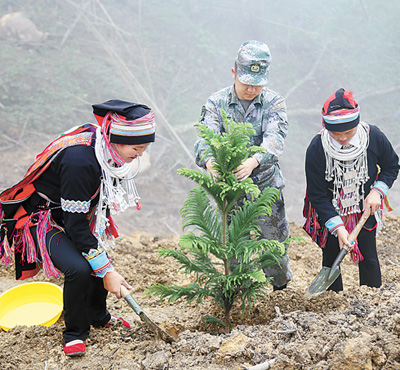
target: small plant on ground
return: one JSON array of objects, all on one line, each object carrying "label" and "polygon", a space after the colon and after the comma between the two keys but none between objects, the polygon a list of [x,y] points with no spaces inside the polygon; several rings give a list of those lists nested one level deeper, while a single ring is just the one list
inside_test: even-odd
[{"label": "small plant on ground", "polygon": [[[192,189],[181,210],[184,230],[190,227],[192,231],[180,237],[180,250],[159,248],[158,251],[162,257],[171,257],[178,261],[186,274],[193,274],[194,282],[186,286],[156,284],[148,288],[146,293],[158,295],[162,299],[169,297],[169,303],[183,297],[189,303],[195,301],[200,305],[205,297],[210,297],[224,312],[223,320],[209,315],[203,318],[209,323],[222,324],[229,333],[232,326],[230,315],[233,304],[239,299],[242,315],[248,307],[249,314],[258,296],[265,296],[265,287],[271,283],[271,278],[266,278],[263,269],[278,264],[285,249],[285,244],[260,238],[260,229],[257,223],[257,217],[270,214],[272,204],[277,200],[278,190],[274,188],[266,188],[262,193],[249,177],[239,183],[234,173],[235,169],[245,160],[263,148],[251,146],[249,136],[255,133],[250,123],[238,123],[228,119],[222,110],[225,133],[216,133],[202,124],[196,124],[199,134],[209,146],[204,156],[214,158],[213,168],[218,175],[214,177],[205,173],[187,168],[179,169],[178,173],[196,182],[199,186]],[[241,206],[237,206],[239,199]]]}]

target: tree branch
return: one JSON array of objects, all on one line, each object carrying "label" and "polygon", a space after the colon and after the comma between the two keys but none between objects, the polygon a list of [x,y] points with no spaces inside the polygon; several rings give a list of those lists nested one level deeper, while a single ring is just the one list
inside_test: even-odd
[{"label": "tree branch", "polygon": [[289,90],[284,97],[286,101],[290,95],[299,88],[299,87],[310,79],[316,70],[318,66],[328,47],[329,43],[327,42],[321,52],[310,71],[309,72],[304,78],[299,81],[290,89]]}]

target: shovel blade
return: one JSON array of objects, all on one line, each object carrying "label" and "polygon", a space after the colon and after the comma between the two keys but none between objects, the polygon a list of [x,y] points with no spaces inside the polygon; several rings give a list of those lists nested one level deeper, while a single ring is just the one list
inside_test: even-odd
[{"label": "shovel blade", "polygon": [[176,339],[162,329],[156,324],[142,311],[139,315],[140,319],[156,334],[163,340],[168,343],[173,343]]},{"label": "shovel blade", "polygon": [[127,294],[123,297],[128,304],[135,312],[146,325],[157,335],[163,340],[168,343],[173,343],[176,339],[170,335],[161,328],[150,319],[141,308],[131,294]]},{"label": "shovel blade", "polygon": [[317,296],[327,290],[336,280],[341,273],[340,266],[336,266],[333,270],[328,267],[323,267],[319,273],[315,278],[308,289],[305,295],[308,299]]}]

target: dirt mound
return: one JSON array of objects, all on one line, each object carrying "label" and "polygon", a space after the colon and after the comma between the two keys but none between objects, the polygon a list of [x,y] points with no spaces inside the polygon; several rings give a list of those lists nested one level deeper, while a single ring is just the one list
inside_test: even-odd
[{"label": "dirt mound", "polygon": [[[327,292],[308,301],[303,294],[320,269],[321,252],[297,225],[291,224],[292,236],[304,236],[304,242],[291,244],[290,255],[294,278],[287,290],[275,292],[269,291],[266,298],[258,300],[251,315],[246,314],[240,318],[238,309],[234,311],[235,327],[229,335],[205,326],[201,318],[204,314],[217,312],[210,301],[201,306],[178,301],[170,305],[144,293],[146,287],[155,283],[186,284],[191,280],[178,270],[178,265],[172,260],[159,258],[156,249],[161,246],[167,248],[177,248],[178,236],[159,239],[144,233],[135,233],[129,237],[120,238],[119,245],[112,253],[115,267],[134,286],[131,292],[148,316],[170,334],[179,336],[177,341],[171,344],[165,343],[154,335],[125,302],[110,296],[108,302],[110,311],[132,322],[131,330],[115,325],[107,329],[93,329],[87,342],[87,353],[81,358],[67,358],[62,350],[63,318],[50,327],[15,327],[8,332],[0,331],[0,363],[2,369],[149,369],[187,369],[218,370],[241,369],[263,363],[265,369],[339,369],[343,370],[372,369],[400,369],[400,323],[399,304],[400,252],[398,247],[400,236],[400,217],[386,216],[385,220],[386,228],[379,237],[378,246],[383,275],[383,286],[379,289],[358,287],[358,269],[347,257],[342,265],[345,292],[339,293]],[[0,293],[17,284],[13,279],[13,268],[0,268]],[[47,281],[41,274],[32,280]],[[62,285],[61,279],[55,283]]]}]

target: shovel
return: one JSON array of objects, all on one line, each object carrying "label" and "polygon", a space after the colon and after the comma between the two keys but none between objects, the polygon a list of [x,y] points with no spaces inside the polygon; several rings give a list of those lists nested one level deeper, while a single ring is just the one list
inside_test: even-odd
[{"label": "shovel", "polygon": [[[318,295],[322,293],[332,285],[341,273],[340,264],[344,258],[351,248],[352,247],[344,246],[340,251],[338,255],[330,268],[324,266],[316,277],[311,284],[306,293],[305,297],[309,299]],[[369,210],[364,212],[357,224],[353,230],[348,237],[348,241],[353,244],[362,228],[364,224],[370,215]]]},{"label": "shovel", "polygon": [[163,330],[148,317],[133,297],[125,287],[121,285],[121,294],[122,296],[128,304],[148,327],[163,340],[168,343],[173,343],[176,339]]}]

